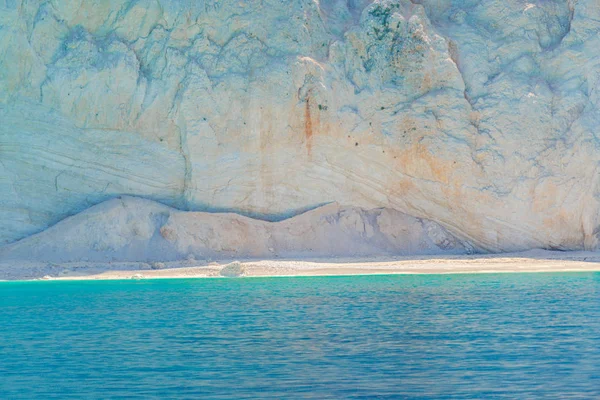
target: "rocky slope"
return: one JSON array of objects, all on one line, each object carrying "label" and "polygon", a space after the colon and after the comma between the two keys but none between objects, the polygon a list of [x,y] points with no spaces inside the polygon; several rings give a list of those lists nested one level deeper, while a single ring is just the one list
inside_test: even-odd
[{"label": "rocky slope", "polygon": [[120,194],[142,196],[183,210],[231,211],[275,221],[333,201],[351,207],[392,209],[419,218],[437,222],[459,240],[481,251],[509,251],[538,247],[554,249],[594,249],[598,246],[600,134],[600,0],[479,1],[475,0],[205,0],[0,1],[0,243],[10,243],[46,229],[62,219]]},{"label": "rocky slope", "polygon": [[199,260],[230,258],[252,258],[358,256],[442,254],[461,254],[472,251],[468,244],[463,244],[435,222],[419,219],[388,209],[365,210],[342,207],[333,203],[280,222],[267,222],[229,213],[184,212],[151,201],[130,197],[123,197],[105,202],[64,220],[43,232],[0,248],[0,261],[21,260],[48,262],[101,261],[169,261],[186,259]]}]

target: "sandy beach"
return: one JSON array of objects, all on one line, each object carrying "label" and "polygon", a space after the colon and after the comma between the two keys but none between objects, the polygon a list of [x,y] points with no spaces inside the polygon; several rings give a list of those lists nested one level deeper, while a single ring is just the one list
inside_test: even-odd
[{"label": "sandy beach", "polygon": [[89,262],[63,263],[0,263],[0,280],[88,280],[115,279],[197,278],[234,277],[311,276],[383,274],[437,274],[482,273],[549,272],[567,272],[600,271],[600,254],[592,252],[562,252],[534,250],[525,252],[487,255],[435,256],[360,259],[356,258],[305,259],[299,260],[283,259],[261,260],[224,260],[218,261],[196,260],[187,260],[167,262],[111,262],[107,263]]}]

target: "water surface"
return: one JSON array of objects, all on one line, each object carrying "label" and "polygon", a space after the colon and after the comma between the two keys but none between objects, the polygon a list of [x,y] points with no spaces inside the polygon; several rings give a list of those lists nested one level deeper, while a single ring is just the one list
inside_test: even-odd
[{"label": "water surface", "polygon": [[504,274],[324,277],[75,282],[0,282],[0,398],[232,398],[540,398],[600,398],[600,273],[574,273],[570,274]]}]

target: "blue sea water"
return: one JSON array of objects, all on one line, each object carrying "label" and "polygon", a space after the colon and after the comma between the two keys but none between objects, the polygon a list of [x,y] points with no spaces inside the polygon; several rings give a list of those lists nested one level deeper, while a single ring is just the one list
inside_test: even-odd
[{"label": "blue sea water", "polygon": [[292,399],[451,398],[600,398],[600,273],[575,273],[571,274],[504,274],[328,277],[62,282],[0,282],[0,399],[65,398],[288,398]]}]

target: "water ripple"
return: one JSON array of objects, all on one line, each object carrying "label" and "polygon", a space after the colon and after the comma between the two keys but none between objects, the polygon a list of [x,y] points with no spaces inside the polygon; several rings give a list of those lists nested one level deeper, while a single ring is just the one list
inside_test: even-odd
[{"label": "water ripple", "polygon": [[600,394],[600,273],[530,274],[342,277],[82,282],[0,283],[0,398],[313,398],[317,399],[338,398],[358,399],[375,398],[599,398]]}]

